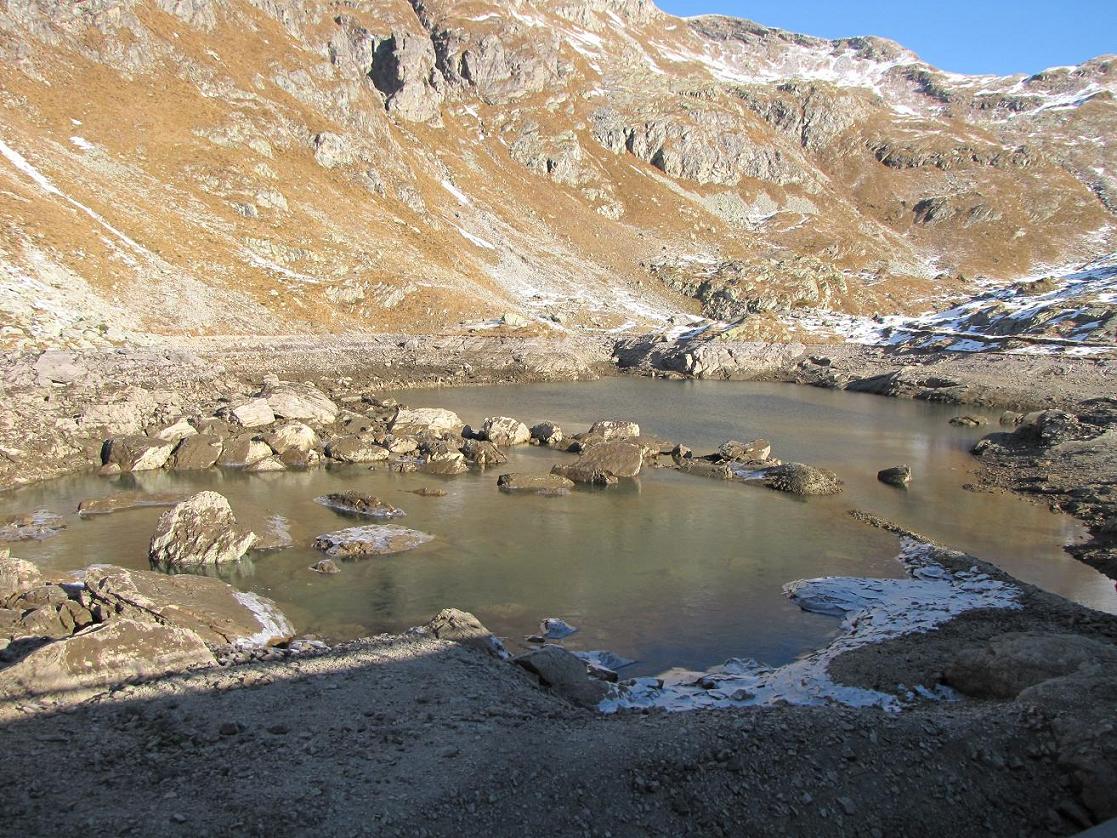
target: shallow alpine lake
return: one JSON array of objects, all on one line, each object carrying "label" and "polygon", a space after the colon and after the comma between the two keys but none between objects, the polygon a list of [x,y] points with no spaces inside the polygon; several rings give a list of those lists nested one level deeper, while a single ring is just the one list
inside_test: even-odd
[{"label": "shallow alpine lake", "polygon": [[[571,650],[608,650],[639,661],[623,675],[656,674],[673,667],[703,670],[736,656],[780,665],[823,645],[840,630],[838,619],[803,612],[783,597],[782,586],[792,580],[825,576],[899,577],[898,539],[849,517],[849,509],[861,509],[991,561],[1024,580],[1101,610],[1117,613],[1114,583],[1068,556],[1061,547],[1084,535],[1077,522],[1016,496],[965,491],[976,467],[968,448],[996,424],[997,412],[779,384],[660,381],[625,377],[588,383],[405,391],[394,396],[413,407],[446,407],[476,427],[488,416],[511,415],[529,424],[552,419],[573,435],[601,417],[638,420],[644,433],[686,444],[702,455],[728,440],[769,439],[774,457],[831,468],[846,482],[843,495],[801,499],[764,488],[653,469],[609,489],[580,488],[562,497],[510,496],[497,491],[496,479],[504,471],[544,471],[575,456],[528,446],[513,448],[507,465],[449,478],[360,466],[256,475],[216,470],[198,473],[146,472],[111,479],[81,474],[0,495],[0,514],[45,509],[65,515],[66,529],[55,538],[11,545],[14,554],[63,571],[101,562],[145,569],[147,544],[161,509],[137,509],[82,520],[74,513],[80,501],[124,491],[218,491],[228,497],[241,524],[263,532],[273,515],[285,518],[296,546],[281,552],[255,553],[222,576],[237,587],[273,598],[302,632],[333,640],[407,629],[449,606],[469,610],[516,648],[547,617],[561,617],[580,630],[563,642]],[[322,556],[309,546],[318,534],[375,521],[344,516],[313,502],[316,496],[347,489],[376,495],[408,512],[396,523],[436,535],[435,541],[410,552],[344,563],[340,576],[320,576],[307,568]],[[878,469],[910,464],[914,480],[906,492],[877,482]],[[961,412],[988,417],[990,428],[951,427],[947,420]],[[446,497],[421,497],[407,492],[424,486],[445,488]]]}]

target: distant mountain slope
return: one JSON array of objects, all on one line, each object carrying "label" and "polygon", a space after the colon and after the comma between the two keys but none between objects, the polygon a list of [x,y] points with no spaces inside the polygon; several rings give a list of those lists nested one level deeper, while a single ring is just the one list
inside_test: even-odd
[{"label": "distant mountain slope", "polygon": [[724,17],[673,18],[644,0],[394,0],[335,2],[279,0],[11,0],[0,8],[0,346],[95,345],[164,334],[246,334],[451,329],[485,326],[512,311],[545,328],[623,329],[664,323],[673,313],[709,311],[711,295],[759,318],[755,334],[779,337],[781,310],[819,308],[852,314],[913,314],[977,288],[978,277],[1007,280],[1089,260],[1117,248],[1116,57],[1026,77],[969,77],[940,72],[897,44],[873,37],[826,41]]}]

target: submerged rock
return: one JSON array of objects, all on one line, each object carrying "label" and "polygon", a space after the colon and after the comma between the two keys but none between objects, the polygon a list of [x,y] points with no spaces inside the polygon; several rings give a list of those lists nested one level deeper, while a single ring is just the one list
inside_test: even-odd
[{"label": "submerged rock", "polygon": [[764,484],[771,489],[797,495],[831,495],[841,493],[843,489],[842,483],[833,472],[800,463],[787,463],[766,470],[762,477]]},{"label": "submerged rock", "polygon": [[550,495],[567,494],[575,485],[573,481],[559,474],[539,474],[512,473],[500,475],[496,484],[500,490],[507,493],[529,493]]},{"label": "submerged rock", "polygon": [[23,695],[39,695],[53,691],[102,688],[139,677],[148,678],[215,664],[215,657],[197,633],[183,627],[128,619],[117,619],[110,622],[94,626],[71,637],[40,647],[15,664],[0,671],[0,694],[12,697]]},{"label": "submerged rock", "polygon": [[433,540],[434,536],[414,530],[392,525],[371,525],[351,528],[318,536],[312,546],[334,558],[357,558],[374,555],[385,555],[411,550]]},{"label": "submerged rock", "polygon": [[91,606],[98,607],[104,619],[125,619],[156,622],[188,629],[196,633],[206,642],[217,645],[264,646],[286,642],[295,635],[294,628],[275,603],[254,593],[240,592],[218,579],[190,574],[169,575],[150,571],[137,571],[111,566],[96,566],[85,570],[84,584]]},{"label": "submerged rock", "polygon": [[572,653],[558,646],[548,646],[535,649],[513,658],[513,662],[537,676],[543,685],[551,688],[555,693],[580,706],[592,708],[606,696],[607,688],[598,680],[590,677],[585,663]]},{"label": "submerged rock", "polygon": [[381,518],[402,517],[406,515],[404,511],[385,502],[376,496],[367,495],[354,491],[350,491],[342,493],[333,493],[315,498],[315,502],[340,512],[357,515]]},{"label": "submerged rock", "polygon": [[31,513],[19,513],[0,517],[0,542],[8,542],[42,540],[55,536],[66,528],[60,515],[45,510],[41,510]]},{"label": "submerged rock", "polygon": [[545,639],[554,640],[562,639],[575,633],[579,630],[560,618],[546,618],[540,624],[540,630],[542,635]]},{"label": "submerged rock", "polygon": [[317,573],[325,575],[335,575],[341,573],[341,568],[333,559],[323,559],[308,568]]},{"label": "submerged rock", "polygon": [[223,564],[238,561],[253,545],[258,537],[253,533],[240,531],[227,499],[218,493],[206,491],[193,496],[164,513],[159,520],[149,546],[149,559],[153,566],[168,568]]},{"label": "submerged rock", "polygon": [[422,497],[445,497],[447,494],[446,490],[440,488],[430,487],[422,487],[417,489],[409,490],[409,493]]},{"label": "submerged rock", "polygon": [[961,427],[978,427],[986,424],[986,420],[982,418],[969,415],[961,415],[953,417],[949,420],[949,424]]},{"label": "submerged rock", "polygon": [[912,477],[910,466],[902,465],[878,471],[877,478],[880,482],[900,488],[907,488],[911,481]]},{"label": "submerged rock", "polygon": [[86,517],[111,514],[122,511],[139,508],[173,506],[186,500],[188,496],[180,493],[152,493],[148,494],[131,492],[116,494],[101,498],[83,500],[79,504],[77,511],[80,517]]}]

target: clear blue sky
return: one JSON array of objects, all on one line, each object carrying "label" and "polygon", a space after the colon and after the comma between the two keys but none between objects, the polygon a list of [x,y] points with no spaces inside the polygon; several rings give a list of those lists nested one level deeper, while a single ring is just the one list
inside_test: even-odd
[{"label": "clear blue sky", "polygon": [[1117,0],[1016,0],[939,0],[935,2],[903,2],[886,4],[877,0],[655,0],[664,11],[683,16],[716,13],[748,18],[766,25],[828,38],[870,34],[890,38],[917,52],[926,61],[945,70],[968,73],[1033,73],[1047,67],[1078,63],[1101,54],[1117,53]]}]

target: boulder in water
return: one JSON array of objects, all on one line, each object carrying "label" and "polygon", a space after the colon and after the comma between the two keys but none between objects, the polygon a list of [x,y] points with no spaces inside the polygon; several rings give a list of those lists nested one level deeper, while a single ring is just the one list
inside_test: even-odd
[{"label": "boulder in water", "polygon": [[433,536],[422,532],[393,525],[371,525],[351,528],[318,536],[313,546],[333,558],[361,558],[374,555],[385,555],[412,550],[432,540]]},{"label": "boulder in water", "polygon": [[798,463],[787,463],[768,469],[763,473],[762,480],[768,488],[796,495],[831,495],[840,493],[843,489],[843,484],[833,472],[804,464]]},{"label": "boulder in water", "polygon": [[149,560],[154,567],[177,568],[224,564],[238,561],[253,545],[258,537],[253,533],[240,531],[227,499],[218,493],[207,491],[195,495],[164,513],[159,520],[149,546]]},{"label": "boulder in water", "polygon": [[333,493],[315,498],[315,502],[340,512],[349,514],[380,518],[404,517],[406,514],[403,510],[385,502],[377,497],[352,491],[341,493]]},{"label": "boulder in water", "polygon": [[907,488],[911,481],[912,477],[910,468],[907,464],[878,471],[877,478],[880,482],[900,488]]},{"label": "boulder in water", "polygon": [[481,438],[499,446],[509,446],[527,443],[531,437],[530,431],[527,426],[518,420],[510,417],[491,417],[486,419],[481,430]]}]

